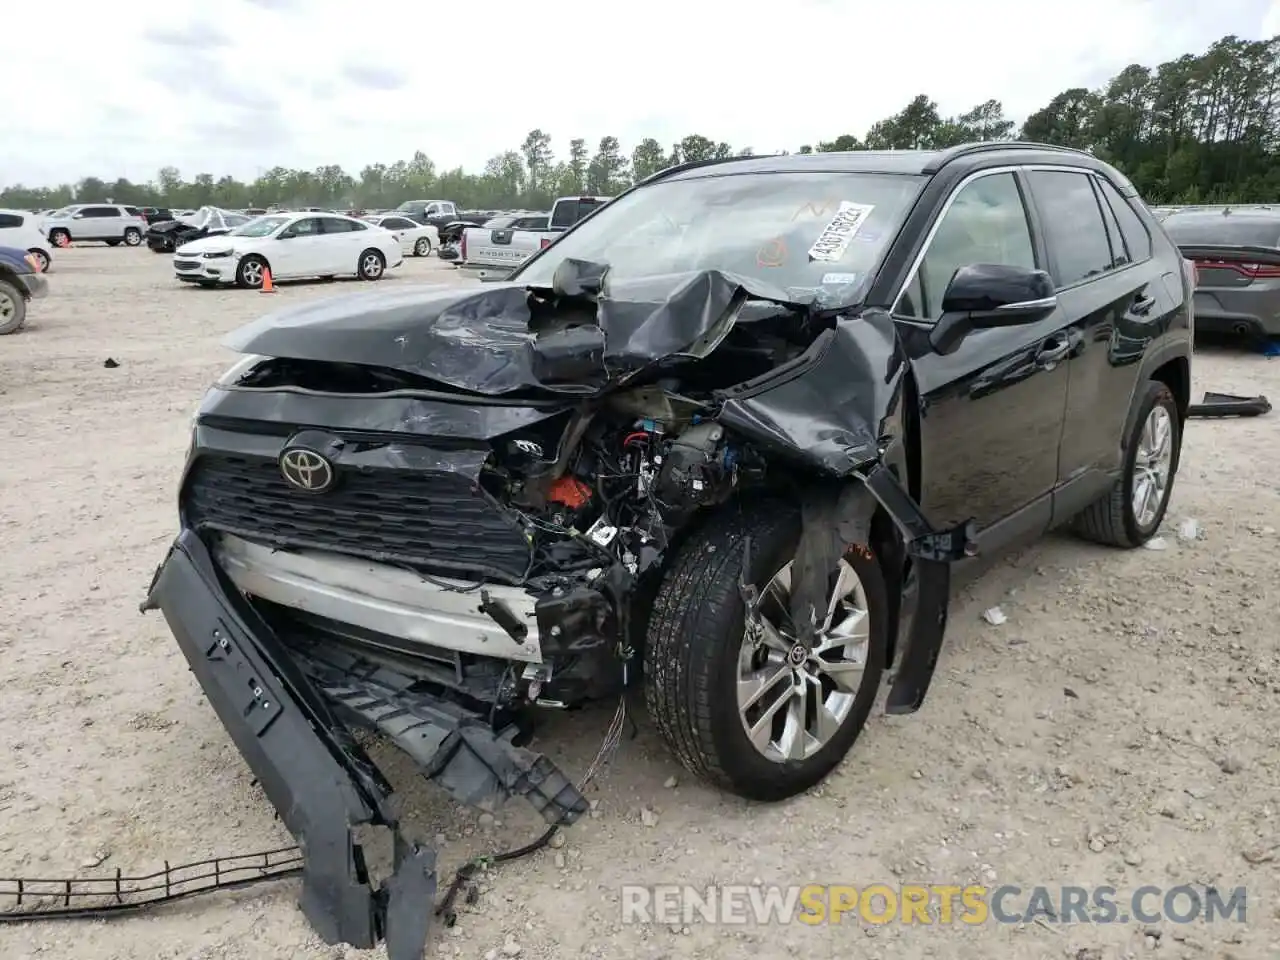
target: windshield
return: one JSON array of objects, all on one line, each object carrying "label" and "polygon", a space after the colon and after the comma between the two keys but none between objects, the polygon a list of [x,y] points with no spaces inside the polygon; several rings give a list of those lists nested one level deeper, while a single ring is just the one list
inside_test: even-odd
[{"label": "windshield", "polygon": [[419,212],[425,210],[426,204],[421,201],[405,201],[395,209],[399,212],[404,212],[408,213],[415,212]]},{"label": "windshield", "polygon": [[859,173],[809,172],[717,175],[662,181],[624,195],[586,219],[510,278],[524,283],[549,285],[560,261],[569,258],[609,264],[609,277],[619,279],[713,269],[760,281],[801,301],[819,296],[845,303],[854,302],[925,182],[922,177]]},{"label": "windshield", "polygon": [[255,219],[230,231],[229,235],[235,236],[259,238],[267,236],[289,221],[290,217],[282,216],[263,216]]},{"label": "windshield", "polygon": [[71,216],[80,207],[68,206],[57,210],[48,215],[51,218],[66,218]]}]

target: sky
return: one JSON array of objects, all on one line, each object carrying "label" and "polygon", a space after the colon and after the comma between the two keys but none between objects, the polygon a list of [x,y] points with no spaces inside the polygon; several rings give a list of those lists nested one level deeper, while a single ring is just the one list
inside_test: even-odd
[{"label": "sky", "polygon": [[1280,34],[1280,0],[901,0],[885,5],[849,0],[652,0],[616,5],[598,0],[484,0],[478,3],[393,0],[227,0],[204,4],[141,0],[118,3],[60,0],[37,18],[49,28],[7,32],[2,53],[11,92],[23,83],[27,93],[7,96],[0,131],[0,184],[52,185],[91,176],[148,181],[169,164],[189,178],[200,172],[250,179],[271,166],[311,168],[337,162],[353,174],[369,163],[407,160],[420,148],[442,169],[459,166],[478,172],[491,155],[517,147],[533,127],[550,133],[558,156],[567,153],[569,139],[617,135],[627,153],[644,136],[668,146],[690,132],[768,153],[864,130],[922,92],[937,101],[944,116],[991,98],[1002,100],[1009,115],[1020,121],[1066,87],[1098,87],[1130,62],[1152,65],[1205,47],[1227,33],[1254,40]]}]

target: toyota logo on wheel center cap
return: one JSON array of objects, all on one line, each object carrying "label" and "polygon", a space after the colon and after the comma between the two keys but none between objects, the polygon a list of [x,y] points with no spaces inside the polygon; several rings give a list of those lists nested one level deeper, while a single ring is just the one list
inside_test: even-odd
[{"label": "toyota logo on wheel center cap", "polygon": [[280,471],[284,479],[294,488],[311,493],[318,493],[326,491],[334,484],[336,477],[332,463],[327,458],[312,450],[296,447],[286,449],[279,458]]}]

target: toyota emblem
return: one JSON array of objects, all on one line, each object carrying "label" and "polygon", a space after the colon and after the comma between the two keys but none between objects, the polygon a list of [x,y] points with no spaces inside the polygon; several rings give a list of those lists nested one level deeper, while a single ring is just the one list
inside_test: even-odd
[{"label": "toyota emblem", "polygon": [[295,447],[287,449],[280,456],[279,463],[281,474],[288,483],[297,489],[311,493],[321,493],[332,487],[336,478],[332,463],[317,452],[308,449]]}]

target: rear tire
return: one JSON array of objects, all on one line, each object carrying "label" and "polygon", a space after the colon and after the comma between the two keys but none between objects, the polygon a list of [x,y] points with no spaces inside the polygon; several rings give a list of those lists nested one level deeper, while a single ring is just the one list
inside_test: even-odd
[{"label": "rear tire", "polygon": [[425,257],[430,255],[432,248],[429,238],[423,237],[418,239],[415,243],[413,252],[415,257]]},{"label": "rear tire", "polygon": [[[833,629],[858,629],[858,653],[836,661],[812,684],[814,654],[799,667],[781,651],[789,645],[778,632],[758,648],[746,639],[745,606],[739,591],[740,578],[756,585],[764,595],[771,583],[794,559],[800,535],[800,512],[793,505],[770,502],[741,509],[728,508],[686,539],[665,576],[650,615],[644,653],[644,684],[649,715],[673,753],[687,769],[709,782],[751,800],[776,801],[801,793],[824,779],[845,757],[863,728],[877,694],[885,664],[888,608],[884,579],[877,562],[867,547],[855,545],[844,558],[840,581],[843,585],[846,567],[856,575],[856,595],[865,606],[841,604]],[[742,577],[743,545],[751,537],[751,569]],[[843,690],[825,686],[843,664]],[[787,714],[799,702],[804,722],[793,726]],[[821,696],[825,729],[819,728],[817,692]],[[852,648],[836,647],[823,656],[840,655]],[[806,702],[795,699],[801,689],[808,694]],[[788,742],[800,745],[796,751],[785,750]],[[748,726],[760,731],[753,739]],[[814,736],[809,733],[811,710]]]},{"label": "rear tire", "polygon": [[381,252],[373,248],[368,248],[360,254],[357,267],[357,275],[361,280],[374,281],[381,279],[385,273],[386,263],[385,258]]},{"label": "rear tire", "polygon": [[[1139,397],[1134,425],[1125,442],[1121,476],[1107,495],[1084,510],[1073,521],[1073,529],[1082,538],[1105,545],[1127,548],[1141,547],[1156,534],[1166,514],[1180,458],[1182,426],[1175,398],[1167,386],[1159,381],[1148,381]],[[1160,430],[1167,430],[1163,444],[1160,439]]]},{"label": "rear tire", "polygon": [[18,287],[8,281],[0,280],[0,335],[12,334],[20,330],[25,322],[26,312],[26,299]]},{"label": "rear tire", "polygon": [[140,230],[136,228],[127,228],[124,234],[123,240],[126,245],[132,247],[138,246],[142,241],[142,234]]}]

